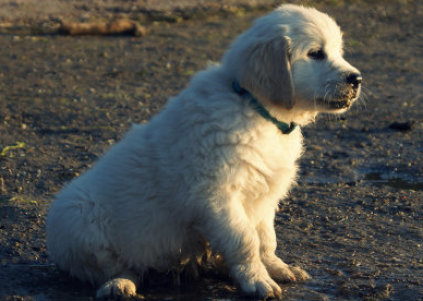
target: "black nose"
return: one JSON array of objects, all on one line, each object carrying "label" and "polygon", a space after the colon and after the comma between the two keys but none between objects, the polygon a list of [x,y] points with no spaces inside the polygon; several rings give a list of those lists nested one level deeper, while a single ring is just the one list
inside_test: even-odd
[{"label": "black nose", "polygon": [[357,88],[362,82],[362,77],[360,73],[351,73],[346,77],[346,81],[349,85],[350,84],[355,88]]}]

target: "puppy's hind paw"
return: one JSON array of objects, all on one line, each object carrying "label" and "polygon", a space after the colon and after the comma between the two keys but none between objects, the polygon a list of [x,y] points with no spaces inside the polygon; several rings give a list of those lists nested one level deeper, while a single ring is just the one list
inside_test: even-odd
[{"label": "puppy's hind paw", "polygon": [[132,297],[136,295],[136,286],[134,282],[128,279],[124,278],[116,278],[111,280],[110,280],[105,283],[97,290],[96,297],[98,299],[114,300],[119,299],[124,299]]}]

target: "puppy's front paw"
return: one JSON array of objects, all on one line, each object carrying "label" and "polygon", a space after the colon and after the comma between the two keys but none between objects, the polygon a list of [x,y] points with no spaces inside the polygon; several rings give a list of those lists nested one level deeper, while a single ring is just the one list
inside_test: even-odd
[{"label": "puppy's front paw", "polygon": [[306,271],[301,268],[297,266],[290,266],[290,269],[295,276],[297,282],[298,281],[304,281],[308,280],[312,278]]},{"label": "puppy's front paw", "polygon": [[111,280],[110,280],[105,283],[98,289],[96,294],[96,298],[101,299],[112,299],[127,298],[132,297],[136,295],[136,286],[134,282],[128,279],[124,278],[116,278]]},{"label": "puppy's front paw", "polygon": [[275,281],[270,277],[262,263],[261,262],[258,264],[247,264],[237,265],[232,268],[232,273],[234,277],[238,282],[243,292],[249,295],[255,295],[262,299],[276,299],[280,300],[282,296],[281,293],[281,289]]},{"label": "puppy's front paw", "polygon": [[279,282],[288,282],[305,281],[311,279],[311,276],[304,270],[299,267],[295,266],[290,266],[285,263],[279,258],[274,254],[267,254],[261,258],[268,272],[272,278]]},{"label": "puppy's front paw", "polygon": [[262,257],[262,260],[270,276],[275,280],[279,282],[293,282],[297,280],[295,274],[291,271],[290,267],[274,254],[266,254],[268,255]]}]

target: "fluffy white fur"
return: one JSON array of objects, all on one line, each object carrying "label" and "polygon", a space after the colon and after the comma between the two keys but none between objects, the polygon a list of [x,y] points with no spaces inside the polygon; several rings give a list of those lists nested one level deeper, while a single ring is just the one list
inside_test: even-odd
[{"label": "fluffy white fur", "polygon": [[220,63],[196,75],[189,86],[176,97],[169,100],[167,106],[147,124],[136,126],[86,173],[69,184],[57,197],[50,210],[47,222],[48,248],[52,260],[63,270],[78,278],[102,285],[97,293],[98,298],[116,295],[135,295],[138,278],[149,268],[167,272],[172,266],[194,262],[207,251],[208,245],[216,253],[222,254],[232,276],[244,293],[255,294],[259,297],[281,297],[281,289],[275,281],[305,280],[310,276],[298,267],[290,267],[275,255],[276,243],[274,219],[279,199],[285,197],[295,180],[297,169],[296,162],[302,152],[302,136],[299,126],[291,134],[282,134],[275,125],[262,117],[252,108],[247,99],[234,92],[232,82],[237,79],[243,88],[249,91],[279,120],[304,125],[312,121],[318,112],[344,112],[359,95],[361,78],[357,70],[342,58],[342,41],[340,29],[330,17],[314,9],[291,5],[282,5],[270,14],[257,20],[251,28],[236,39]]}]

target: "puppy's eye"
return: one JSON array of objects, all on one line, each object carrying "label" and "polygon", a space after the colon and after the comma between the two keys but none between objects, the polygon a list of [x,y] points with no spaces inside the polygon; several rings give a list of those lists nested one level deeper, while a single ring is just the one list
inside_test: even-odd
[{"label": "puppy's eye", "polygon": [[321,60],[325,59],[326,56],[323,50],[322,49],[318,49],[316,50],[312,50],[308,52],[308,57],[309,57],[314,60]]}]

